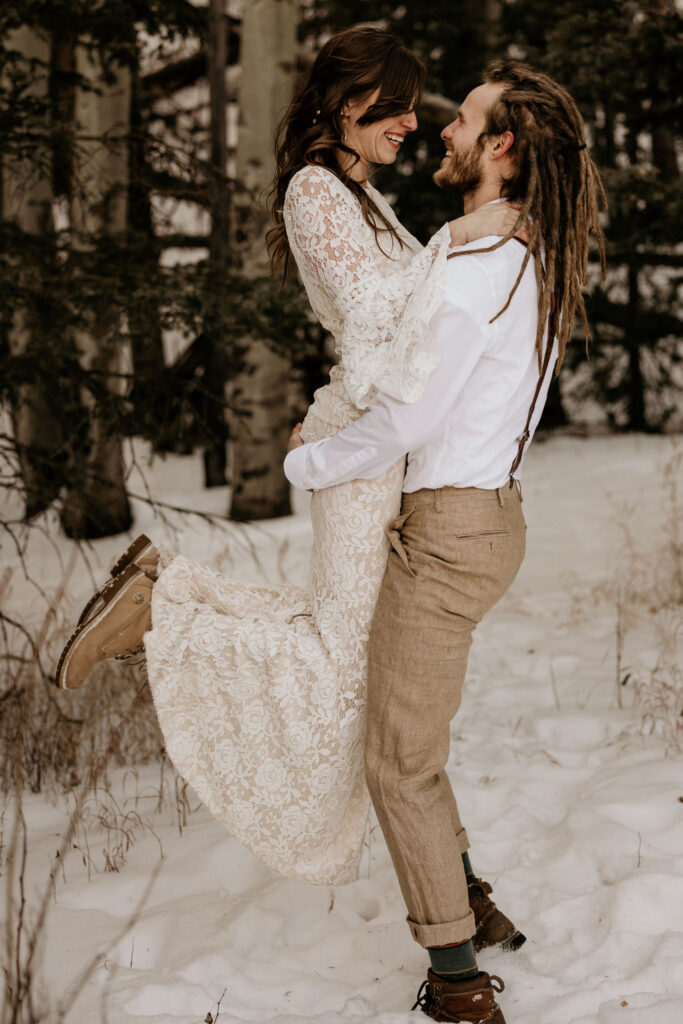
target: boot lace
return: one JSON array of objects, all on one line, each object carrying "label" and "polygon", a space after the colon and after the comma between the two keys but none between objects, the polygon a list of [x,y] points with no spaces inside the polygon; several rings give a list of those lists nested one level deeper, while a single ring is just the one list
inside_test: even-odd
[{"label": "boot lace", "polygon": [[434,1001],[429,990],[429,984],[428,980],[424,980],[421,985],[418,991],[416,1001],[411,1008],[411,1012],[419,1007],[426,1015],[435,1005]]}]

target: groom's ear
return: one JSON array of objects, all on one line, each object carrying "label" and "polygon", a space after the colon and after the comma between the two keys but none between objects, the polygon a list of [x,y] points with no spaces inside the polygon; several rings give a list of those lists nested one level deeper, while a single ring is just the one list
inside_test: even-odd
[{"label": "groom's ear", "polygon": [[490,151],[492,159],[499,159],[509,152],[514,142],[514,136],[512,132],[508,130],[495,138]]}]

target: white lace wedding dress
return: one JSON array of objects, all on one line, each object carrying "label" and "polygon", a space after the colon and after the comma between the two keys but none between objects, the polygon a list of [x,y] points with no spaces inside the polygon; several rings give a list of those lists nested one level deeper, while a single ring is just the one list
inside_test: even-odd
[{"label": "white lace wedding dress", "polygon": [[[308,591],[293,586],[257,587],[237,583],[183,557],[167,558],[152,595],[153,628],[145,637],[150,684],[170,759],[211,811],[251,851],[283,875],[316,883],[348,883],[357,877],[369,810],[363,770],[366,644],[388,553],[386,526],[399,512],[404,468],[403,459],[381,478],[336,486],[312,495],[313,543]],[[304,423],[303,436],[308,442],[332,435],[360,415],[378,389],[408,402],[418,397],[435,363],[428,323],[440,303],[449,235],[445,225],[424,249],[400,226],[387,202],[371,185],[368,192],[405,241],[403,249],[388,233],[379,232],[379,245],[353,194],[328,170],[311,166],[298,171],[288,187],[284,210],[288,239],[314,312],[335,339],[339,359],[326,386],[318,390]]]}]

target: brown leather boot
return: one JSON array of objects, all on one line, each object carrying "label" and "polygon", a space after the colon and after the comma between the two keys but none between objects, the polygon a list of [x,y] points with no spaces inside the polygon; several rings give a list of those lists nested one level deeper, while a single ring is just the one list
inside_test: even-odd
[{"label": "brown leather boot", "polygon": [[154,580],[135,563],[130,563],[98,594],[99,608],[80,623],[63,650],[57,667],[55,683],[62,688],[76,689],[83,683],[96,663],[109,658],[123,659],[144,650],[143,636],[151,627],[151,594]]},{"label": "brown leather boot", "polygon": [[495,999],[495,993],[503,991],[505,985],[500,978],[481,972],[474,978],[458,981],[450,981],[437,975],[429,968],[427,979],[422,985],[418,993],[418,998],[411,1010],[415,1010],[419,1006],[424,1014],[436,1021],[472,1024],[505,1024],[503,1014]]},{"label": "brown leather boot", "polygon": [[527,939],[497,907],[495,903],[489,898],[492,888],[489,883],[480,879],[468,884],[469,905],[475,917],[476,933],[472,940],[476,952],[484,948],[500,944],[505,950],[517,950]]}]

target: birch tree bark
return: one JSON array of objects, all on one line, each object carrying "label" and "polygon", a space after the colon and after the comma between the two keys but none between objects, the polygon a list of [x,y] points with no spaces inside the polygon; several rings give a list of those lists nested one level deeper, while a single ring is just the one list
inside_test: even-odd
[{"label": "birch tree bark", "polygon": [[[52,165],[50,156],[47,117],[49,88],[50,39],[32,26],[23,25],[10,34],[5,41],[6,48],[19,52],[30,82],[24,92],[43,106],[46,116],[42,136],[38,125],[31,153],[5,157],[2,169],[2,217],[27,235],[42,236],[51,233]],[[59,489],[60,471],[55,459],[61,440],[59,419],[50,400],[51,384],[50,380],[36,380],[17,386],[12,411],[13,431],[25,493],[25,514],[27,519],[49,506]],[[33,302],[15,309],[8,331],[9,352],[14,356],[38,358],[39,349],[45,345],[49,325],[44,323],[40,311]],[[28,295],[36,288],[27,275],[24,284]]]},{"label": "birch tree bark", "polygon": [[[85,39],[76,47],[76,70],[87,82],[89,87],[77,86],[75,98],[76,140],[72,162],[73,180],[71,207],[72,248],[83,269],[103,238],[121,239],[127,228],[128,144],[131,92],[130,69],[110,60],[105,70],[102,54]],[[81,401],[86,417],[84,436],[75,453],[62,513],[62,523],[68,535],[87,538],[109,535],[129,529],[132,519],[125,487],[121,439],[113,432],[103,407],[89,388],[82,387]],[[81,367],[111,393],[116,393],[121,370],[121,326],[116,310],[105,300],[93,295],[93,301],[83,313],[83,326],[73,332]]]},{"label": "birch tree bark", "polygon": [[[237,414],[231,416],[232,440],[232,517],[236,519],[259,519],[289,514],[289,487],[282,470],[290,428],[288,405],[289,361],[269,348],[263,339],[251,339],[245,357],[246,367],[231,386],[232,405]],[[241,31],[241,55],[240,116],[236,176],[257,198],[274,176],[274,142],[277,126],[291,99],[296,72],[298,0],[246,0]],[[268,217],[264,198],[251,199],[249,223],[251,241],[244,257],[244,270],[255,277],[269,273],[265,240]]]}]

